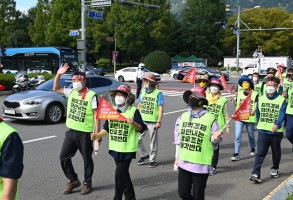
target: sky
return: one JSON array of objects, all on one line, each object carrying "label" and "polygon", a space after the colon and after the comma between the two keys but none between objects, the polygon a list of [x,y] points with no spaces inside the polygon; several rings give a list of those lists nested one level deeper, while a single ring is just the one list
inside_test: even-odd
[{"label": "sky", "polygon": [[36,5],[37,4],[37,0],[15,0],[16,2],[16,9],[22,11],[26,11],[30,8]]}]

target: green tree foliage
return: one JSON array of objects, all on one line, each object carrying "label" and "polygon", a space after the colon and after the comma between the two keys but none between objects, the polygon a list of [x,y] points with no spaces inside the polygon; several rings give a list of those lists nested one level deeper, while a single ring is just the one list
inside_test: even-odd
[{"label": "green tree foliage", "polygon": [[50,1],[48,0],[38,0],[37,6],[29,10],[29,14],[31,15],[35,15],[35,19],[34,17],[33,20],[29,25],[29,34],[33,43],[34,46],[45,46],[46,44],[46,33],[47,25],[49,24],[50,16]]},{"label": "green tree foliage", "polygon": [[0,46],[2,46],[6,47],[9,34],[10,34],[9,29],[10,31],[12,27],[13,29],[15,19],[16,17],[16,7],[15,9],[16,4],[15,0],[1,0],[0,3],[0,32],[1,30],[0,39]]},{"label": "green tree foliage", "polygon": [[[240,45],[241,55],[252,55],[256,48],[260,46],[263,51],[265,56],[274,55],[292,55],[293,51],[293,43],[288,41],[293,41],[293,34],[292,30],[277,31],[269,30],[264,31],[253,31],[241,32],[240,37]],[[293,14],[289,14],[289,13],[278,8],[265,8],[257,10],[251,10],[245,11],[241,13],[241,20],[247,24],[251,29],[259,29],[260,27],[263,29],[278,28],[285,27],[289,28],[293,28],[292,19],[293,21]],[[227,55],[231,55],[233,47],[237,46],[236,45],[236,35],[233,35],[233,31],[227,28],[225,37],[223,40],[223,44],[226,50]],[[238,16],[234,16],[228,19],[228,24],[234,24]],[[241,29],[248,29],[242,24],[241,24]]]},{"label": "green tree foliage", "polygon": [[220,42],[224,32],[221,27],[221,23],[225,20],[225,4],[220,0],[187,0],[187,5],[186,9],[182,12],[182,25],[181,29],[182,33],[181,42],[182,40],[182,45],[181,49],[185,51],[194,52],[196,56],[201,57],[205,57],[209,58],[209,63],[216,64],[223,54],[221,46],[221,42]]},{"label": "green tree foliage", "polygon": [[165,72],[171,68],[171,64],[172,62],[171,58],[166,52],[158,50],[157,50],[148,54],[144,60],[144,63],[149,70],[161,73]]},{"label": "green tree foliage", "polygon": [[[112,4],[110,13],[108,13],[106,23],[113,22],[117,24],[116,31],[117,44],[118,48],[122,50],[126,50],[135,58],[142,58],[154,49],[166,50],[170,38],[170,34],[174,29],[175,20],[170,13],[165,7],[168,6],[168,2],[165,0],[145,0],[144,4],[160,5],[160,9],[149,9],[142,5],[127,6],[116,3]],[[100,35],[104,38],[107,34]],[[109,30],[113,31],[113,27]],[[141,2],[136,0],[132,1]]]},{"label": "green tree foliage", "polygon": [[51,0],[52,8],[50,21],[46,30],[46,44],[52,46],[59,46],[76,47],[76,38],[69,36],[69,31],[72,30],[80,29],[81,25],[81,5],[80,1],[74,0],[75,1],[69,0]]}]

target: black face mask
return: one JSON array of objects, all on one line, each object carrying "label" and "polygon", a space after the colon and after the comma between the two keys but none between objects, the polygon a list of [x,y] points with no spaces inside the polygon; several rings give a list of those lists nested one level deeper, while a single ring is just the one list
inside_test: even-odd
[{"label": "black face mask", "polygon": [[287,78],[292,79],[292,77],[293,79],[292,74],[287,74]]},{"label": "black face mask", "polygon": [[188,105],[193,109],[199,107],[200,106],[199,102],[200,104],[200,100],[195,98],[188,98]]}]

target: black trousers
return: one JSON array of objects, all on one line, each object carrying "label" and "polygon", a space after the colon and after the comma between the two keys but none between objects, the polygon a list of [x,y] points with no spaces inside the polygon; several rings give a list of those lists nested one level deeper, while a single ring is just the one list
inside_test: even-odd
[{"label": "black trousers", "polygon": [[279,166],[281,158],[281,141],[283,137],[283,134],[278,133],[274,134],[266,134],[261,131],[258,131],[257,150],[257,152],[255,156],[255,160],[254,167],[252,173],[253,174],[257,174],[260,178],[261,174],[261,166],[268,152],[269,147],[271,147],[272,153],[273,167],[272,165],[271,169],[279,169]]},{"label": "black trousers", "polygon": [[[181,168],[179,168],[178,183],[178,189],[179,195],[182,200],[204,200],[205,198],[205,191],[207,180],[208,180],[209,174],[198,174],[187,171]],[[191,190],[193,186],[193,194],[191,194]]]},{"label": "black trousers", "polygon": [[136,81],[137,87],[136,94],[136,98],[138,98],[142,88],[142,79],[138,79],[137,77]]},{"label": "black trousers", "polygon": [[115,175],[115,195],[114,200],[122,200],[123,196],[124,193],[125,197],[125,200],[134,200],[136,199],[135,196],[134,188],[130,177],[129,170],[130,164],[132,160],[119,161],[115,159],[116,166]]},{"label": "black trousers", "polygon": [[74,168],[72,164],[72,158],[76,153],[78,149],[83,158],[84,164],[84,183],[86,183],[91,184],[94,167],[93,158],[92,160],[93,147],[92,142],[90,138],[90,133],[83,132],[71,130],[68,130],[65,134],[65,136],[60,155],[61,166],[64,173],[67,178],[71,181],[75,181],[78,177],[78,176],[75,172]]},{"label": "black trousers", "polygon": [[211,166],[216,169],[218,163],[219,155],[219,149],[220,147],[219,144],[217,149],[214,149],[214,154],[213,155],[212,162]]}]

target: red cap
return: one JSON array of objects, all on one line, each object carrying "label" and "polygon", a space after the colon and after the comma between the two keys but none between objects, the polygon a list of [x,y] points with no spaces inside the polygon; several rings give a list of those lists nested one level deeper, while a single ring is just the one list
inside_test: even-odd
[{"label": "red cap", "polygon": [[[192,91],[194,95],[201,98],[205,98],[206,97],[206,93],[204,89],[200,87],[195,87],[190,90],[191,91]],[[202,96],[199,96],[200,95]]]}]

